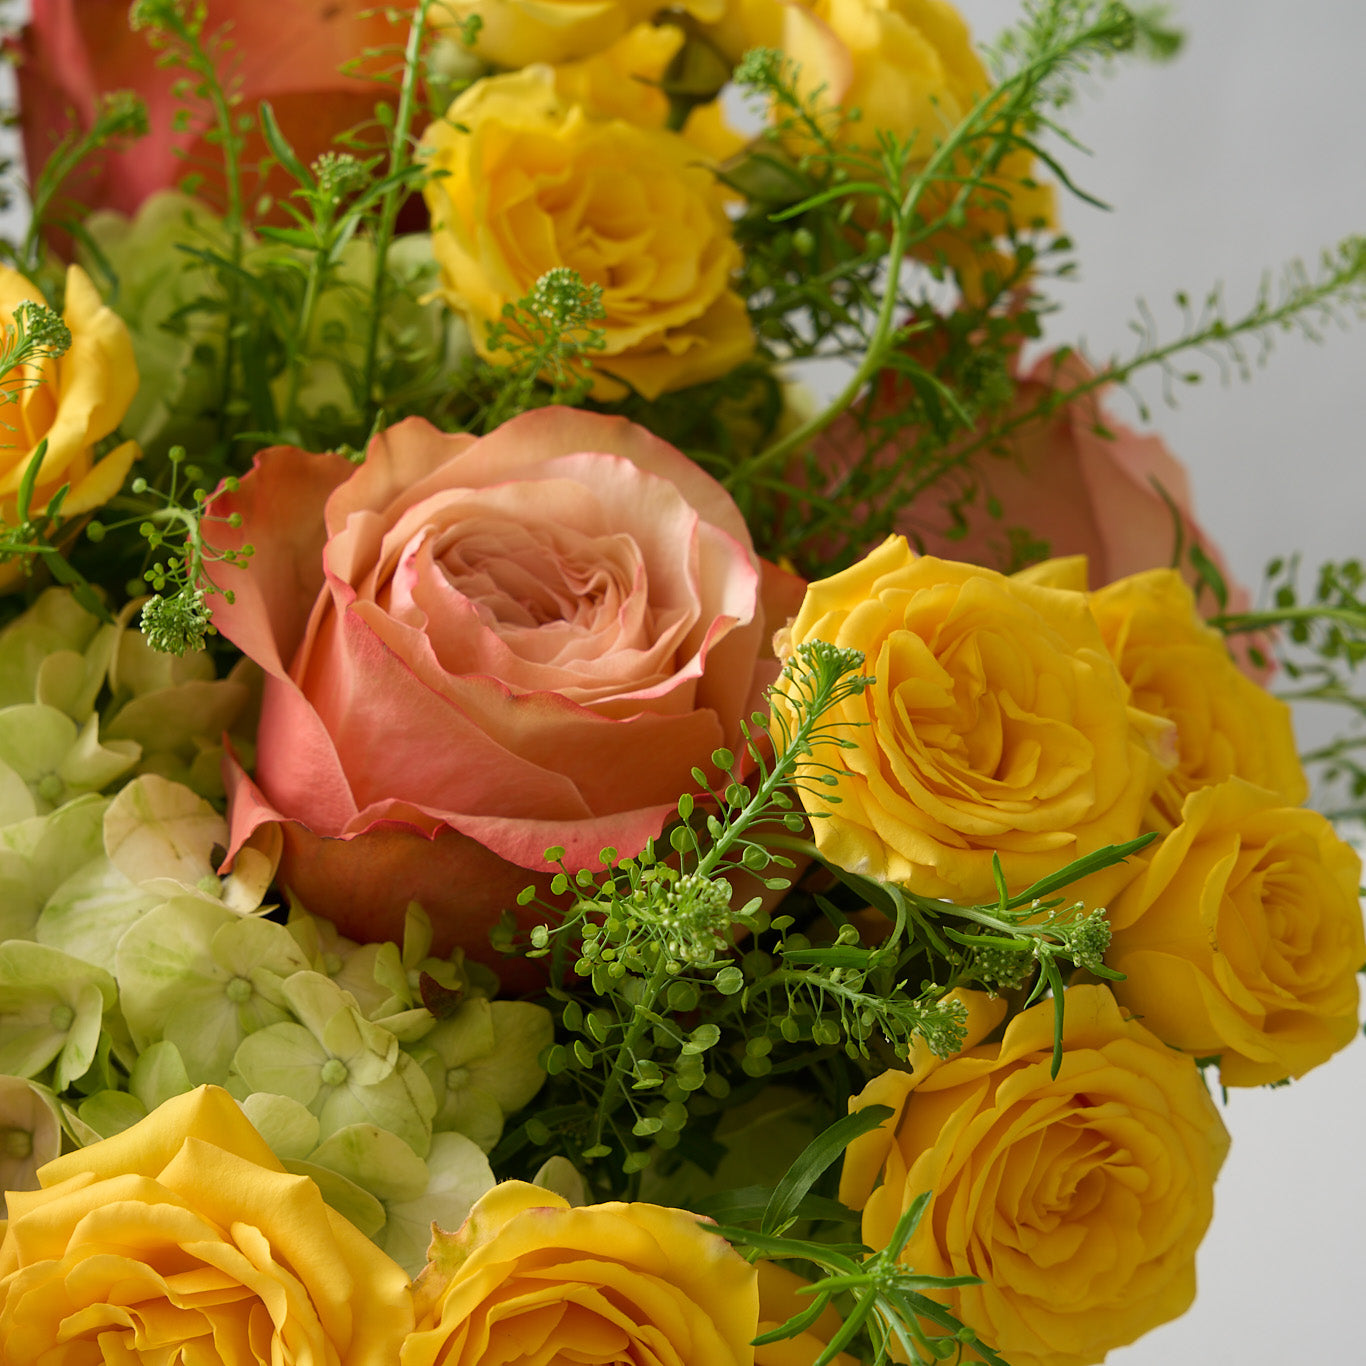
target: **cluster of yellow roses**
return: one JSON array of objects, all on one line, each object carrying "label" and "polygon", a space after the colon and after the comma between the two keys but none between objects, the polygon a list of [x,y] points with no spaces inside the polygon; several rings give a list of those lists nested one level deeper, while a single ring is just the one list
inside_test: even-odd
[{"label": "cluster of yellow roses", "polygon": [[[429,165],[436,174],[425,190],[446,300],[465,315],[480,353],[491,355],[487,331],[553,267],[569,267],[603,291],[605,345],[594,361],[593,398],[617,400],[629,386],[647,398],[725,375],[752,354],[754,339],[744,303],[731,285],[741,260],[727,213],[727,190],[715,173],[717,163],[742,148],[744,139],[727,127],[716,96],[743,51],[760,45],[781,51],[796,63],[800,87],[832,115],[841,144],[872,149],[883,132],[908,141],[914,158],[929,158],[934,139],[956,123],[991,85],[961,17],[941,0],[689,0],[664,8],[650,0],[452,0],[434,12],[452,26],[477,16],[473,55],[493,71],[474,82],[424,138]],[[997,186],[969,205],[968,226],[937,249],[976,264],[986,241],[1006,229],[1003,192]],[[1021,224],[1050,217],[1048,192],[1027,184],[1028,157],[1012,156],[1000,170],[1010,184],[1010,219]],[[713,71],[707,94],[675,132],[663,86],[681,63],[684,70]],[[684,46],[706,57],[684,61]]]},{"label": "cluster of yellow roses", "polygon": [[286,1172],[225,1090],[203,1087],[167,1102],[129,1131],[52,1161],[41,1170],[42,1188],[9,1196],[10,1219],[0,1246],[0,1354],[6,1362],[212,1362],[230,1366],[294,1363],[303,1366],[472,1366],[493,1361],[657,1361],[663,1366],[793,1366],[816,1355],[813,1335],[756,1353],[749,1343],[762,1328],[788,1317],[794,1278],[777,1266],[757,1270],[688,1212],[642,1203],[612,1203],[572,1208],[563,1197],[524,1182],[503,1182],[479,1201],[458,1233],[436,1233],[428,1266],[412,1286],[399,1266],[325,1203],[313,1180]]},{"label": "cluster of yellow roses", "polygon": [[1361,860],[1308,808],[1287,709],[1238,668],[1176,571],[1152,569],[1088,593],[1084,560],[1053,560],[1014,576],[916,554],[895,536],[857,565],[813,585],[779,648],[819,639],[864,651],[875,684],[839,709],[851,747],[833,756],[835,786],[804,788],[819,848],[832,862],[927,897],[994,902],[993,851],[1015,892],[1073,859],[1149,831],[1159,837],[1127,865],[1095,875],[1075,889],[1090,905],[1108,904],[1113,934],[1107,961],[1125,980],[1066,989],[1062,1071],[1052,1077],[1053,1006],[1046,1002],[1013,1018],[998,1043],[982,1043],[1005,1016],[1005,1001],[968,992],[968,1047],[947,1062],[922,1052],[910,1070],[877,1077],[852,1104],[891,1104],[896,1115],[848,1151],[840,1195],[863,1214],[864,1241],[880,1248],[913,1198],[933,1189],[931,1209],[903,1255],[922,1274],[981,1276],[982,1284],[954,1292],[955,1309],[1016,1366],[1083,1366],[1187,1308],[1194,1293],[1193,1256],[1211,1214],[1211,1187],[1228,1143],[1194,1061],[1217,1056],[1224,1085],[1253,1085],[1301,1075],[1350,1041],[1357,1029],[1357,971],[1366,956],[1358,888]]}]

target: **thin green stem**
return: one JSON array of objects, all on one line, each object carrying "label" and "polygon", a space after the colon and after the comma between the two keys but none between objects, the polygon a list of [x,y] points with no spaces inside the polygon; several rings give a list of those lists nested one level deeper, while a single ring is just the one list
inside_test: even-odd
[{"label": "thin green stem", "polygon": [[[372,409],[379,343],[388,287],[387,258],[402,203],[408,192],[406,182],[401,181],[391,186],[382,197],[374,242],[375,252],[364,360],[362,393],[371,421],[377,414],[377,408]],[[418,75],[431,0],[419,0],[412,17],[405,47],[400,96],[390,137],[388,173],[397,178],[412,165],[409,144],[418,87]]]},{"label": "thin green stem", "polygon": [[617,1052],[599,1099],[595,1123],[594,1145],[601,1145],[604,1129],[610,1120],[611,1108],[622,1088],[623,1077],[633,1062],[636,1047],[651,1023],[655,1004],[664,986],[670,979],[667,958],[661,953],[646,982],[641,1000],[635,1004],[631,1023]]}]

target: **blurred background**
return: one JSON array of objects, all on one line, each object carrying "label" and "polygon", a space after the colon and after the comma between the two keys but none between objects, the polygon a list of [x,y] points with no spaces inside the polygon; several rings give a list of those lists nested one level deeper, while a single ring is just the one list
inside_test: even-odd
[{"label": "blurred background", "polygon": [[[1078,343],[1093,362],[1130,353],[1139,299],[1146,301],[1162,338],[1178,336],[1183,323],[1172,296],[1182,289],[1197,300],[1221,283],[1230,318],[1250,308],[1263,275],[1299,258],[1312,268],[1321,249],[1366,228],[1366,87],[1359,72],[1366,41],[1366,5],[1352,0],[1181,0],[1171,17],[1188,34],[1184,52],[1167,66],[1125,63],[1114,76],[1093,78],[1068,123],[1093,155],[1066,158],[1077,181],[1114,211],[1065,200],[1061,215],[1078,248],[1081,273],[1057,289],[1062,307],[1049,326],[1049,344]],[[1351,1362],[1365,1359],[1356,1307],[1366,1255],[1366,1165],[1359,1159],[1366,1127],[1366,1046],[1360,1042],[1287,1090],[1235,1092],[1223,1110],[1235,1142],[1217,1188],[1215,1223],[1199,1255],[1200,1297],[1187,1316],[1108,1358],[1112,1366],[1279,1366],[1286,1360]],[[1256,592],[1269,557],[1299,549],[1307,563],[1366,554],[1366,328],[1328,328],[1322,345],[1283,335],[1253,382],[1221,384],[1212,365],[1202,386],[1180,388],[1177,408],[1166,404],[1158,375],[1138,380],[1154,426],[1189,468],[1199,520],[1227,555],[1234,574]],[[990,39],[1018,15],[1022,0],[956,0],[979,39]],[[1116,419],[1144,426],[1131,399],[1116,393],[1109,402]],[[0,12],[17,15],[26,5],[12,0]]]}]

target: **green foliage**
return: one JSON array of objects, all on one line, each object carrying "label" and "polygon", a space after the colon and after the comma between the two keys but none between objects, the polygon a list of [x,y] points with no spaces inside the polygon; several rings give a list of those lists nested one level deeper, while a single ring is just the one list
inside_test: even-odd
[{"label": "green foliage", "polygon": [[919,1274],[903,1262],[905,1249],[923,1217],[932,1195],[921,1193],[900,1217],[885,1248],[872,1250],[856,1242],[837,1242],[833,1236],[799,1237],[790,1232],[800,1218],[834,1219],[837,1232],[845,1232],[857,1216],[831,1200],[811,1197],[812,1187],[835,1166],[849,1144],[892,1116],[891,1108],[874,1104],[842,1117],[813,1139],[771,1191],[756,1189],[733,1193],[705,1205],[703,1211],[719,1221],[718,1231],[749,1255],[778,1261],[794,1260],[819,1272],[799,1294],[810,1295],[810,1306],[755,1340],[756,1346],[781,1341],[810,1328],[832,1306],[844,1320],[811,1366],[829,1366],[843,1350],[874,1366],[896,1359],[924,1365],[956,1357],[969,1349],[990,1366],[1007,1366],[1003,1359],[948,1310],[935,1293],[978,1282],[974,1277],[940,1277]]},{"label": "green foliage", "polygon": [[1366,692],[1358,669],[1366,657],[1366,568],[1356,559],[1320,564],[1307,587],[1302,587],[1300,555],[1274,558],[1267,566],[1262,607],[1242,613],[1223,613],[1211,621],[1231,636],[1245,636],[1254,663],[1266,664],[1266,644],[1271,643],[1289,686],[1280,689],[1281,698],[1295,703],[1324,704],[1348,716],[1348,727],[1332,739],[1300,756],[1315,782],[1317,804],[1338,820],[1366,818]]}]

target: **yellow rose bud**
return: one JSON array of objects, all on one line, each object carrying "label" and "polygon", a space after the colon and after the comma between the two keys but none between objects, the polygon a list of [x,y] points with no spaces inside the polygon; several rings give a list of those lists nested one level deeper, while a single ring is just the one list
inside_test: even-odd
[{"label": "yellow rose bud", "polygon": [[68,1366],[97,1361],[126,1363],[221,1362],[225,1366],[277,1366],[284,1362],[326,1366],[392,1366],[412,1321],[411,1295],[404,1272],[328,1205],[311,1179],[287,1174],[225,1090],[204,1087],[167,1102],[126,1132],[47,1163],[39,1172],[42,1189],[9,1195],[10,1220],[0,1247],[0,1340],[6,1361]]},{"label": "yellow rose bud", "polygon": [[1308,785],[1297,755],[1289,707],[1273,697],[1236,667],[1220,633],[1202,622],[1192,592],[1175,569],[1154,569],[1118,580],[1092,594],[1091,606],[1109,650],[1132,691],[1134,705],[1176,723],[1178,761],[1156,792],[1151,820],[1158,828],[1168,829],[1180,819],[1181,805],[1190,791],[1237,776],[1279,794],[1285,805],[1298,805],[1308,796]]},{"label": "yellow rose bud", "polygon": [[[60,358],[27,368],[22,378],[12,372],[2,387],[17,394],[17,401],[0,409],[0,523],[15,525],[20,485],[41,441],[47,442],[34,490],[31,511],[41,512],[62,485],[70,486],[61,508],[64,516],[81,515],[101,505],[118,491],[138,450],[134,442],[125,442],[97,461],[93,447],[116,429],[131,403],[139,384],[131,341],[125,324],[101,299],[91,280],[79,266],[68,268],[63,319],[71,334],[71,346]],[[41,294],[18,271],[0,265],[0,325],[12,326],[16,307],[25,302],[43,303]],[[22,577],[21,563],[0,564],[0,592],[15,585]]]},{"label": "yellow rose bud", "polygon": [[949,1308],[1014,1366],[1086,1366],[1188,1308],[1195,1294],[1194,1256],[1212,1215],[1212,1185],[1227,1150],[1228,1137],[1194,1063],[1122,1013],[1105,986],[1077,986],[1066,990],[1061,1073],[1051,1078],[1055,1006],[1045,1001],[1012,1019],[999,1043],[976,1046],[919,1074],[888,1073],[869,1084],[850,1108],[886,1103],[896,1112],[876,1130],[855,1140],[846,1153],[839,1198],[862,1213],[862,1237],[875,1250],[886,1246],[900,1215],[923,1192],[934,1194],[900,1260],[923,1275],[980,1277],[983,1282],[948,1292]]},{"label": "yellow rose bud", "polygon": [[477,349],[492,359],[485,332],[507,306],[524,298],[542,275],[558,267],[573,268],[585,282],[602,286],[605,347],[593,356],[593,397],[608,400],[624,396],[627,384],[647,398],[724,375],[749,356],[754,342],[744,303],[729,285],[741,256],[731,234],[720,185],[685,139],[665,129],[591,118],[583,106],[562,101],[548,67],[476,82],[426,134],[429,164],[438,174],[425,188],[443,291],[450,305],[465,314]]},{"label": "yellow rose bud", "polygon": [[611,1203],[572,1208],[562,1196],[522,1182],[506,1182],[480,1199],[458,1233],[435,1235],[429,1261],[416,1286],[417,1327],[403,1346],[400,1366],[476,1366],[491,1361],[661,1362],[671,1366],[750,1366],[758,1313],[755,1271],[718,1235],[705,1231],[695,1214],[643,1203]]},{"label": "yellow rose bud", "polygon": [[1258,1085],[1301,1076],[1354,1039],[1358,1027],[1358,970],[1366,959],[1366,942],[1358,893],[1362,862],[1320,813],[1286,805],[1281,797],[1235,778],[1190,794],[1183,807],[1180,824],[1152,851],[1145,851],[1145,867],[1111,906],[1112,940],[1106,962],[1127,977],[1113,986],[1118,999],[1169,1044],[1198,1057],[1220,1056],[1220,1080],[1227,1086]]},{"label": "yellow rose bud", "polygon": [[849,749],[826,746],[797,768],[801,794],[821,853],[842,868],[906,886],[917,894],[971,901],[995,899],[992,854],[998,850],[1007,882],[1017,890],[1083,854],[1136,837],[1145,805],[1163,770],[1157,754],[1171,725],[1135,711],[1081,592],[1003,576],[983,568],[914,555],[904,538],[894,536],[852,568],[812,584],[787,636],[789,650],[815,639],[863,651],[874,684],[825,715]]}]

